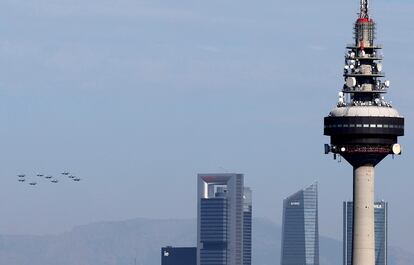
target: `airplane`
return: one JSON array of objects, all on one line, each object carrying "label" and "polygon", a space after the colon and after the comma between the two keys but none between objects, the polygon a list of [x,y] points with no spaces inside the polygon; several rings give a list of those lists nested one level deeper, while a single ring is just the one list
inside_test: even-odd
[{"label": "airplane", "polygon": [[22,178],[17,180],[20,182],[25,182],[27,180],[23,178]]},{"label": "airplane", "polygon": [[77,182],[78,182],[82,179],[78,178],[74,178],[73,180]]},{"label": "airplane", "polygon": [[36,182],[30,182],[29,184],[33,186],[37,184]]},{"label": "airplane", "polygon": [[54,183],[58,183],[58,180],[56,179],[54,179],[50,182]]},{"label": "airplane", "polygon": [[18,175],[19,178],[23,178],[27,175],[23,174]]},{"label": "airplane", "polygon": [[68,172],[63,172],[60,174],[67,176],[71,173]]},{"label": "airplane", "polygon": [[52,177],[53,176],[49,175],[44,178],[48,179],[51,179]]},{"label": "airplane", "polygon": [[37,174],[38,177],[43,177],[45,175],[41,174]]}]

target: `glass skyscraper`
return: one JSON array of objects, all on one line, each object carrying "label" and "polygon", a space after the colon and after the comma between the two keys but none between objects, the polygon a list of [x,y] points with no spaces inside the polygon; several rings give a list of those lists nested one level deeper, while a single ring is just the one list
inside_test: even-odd
[{"label": "glass skyscraper", "polygon": [[198,198],[197,265],[251,265],[251,190],[244,188],[244,176],[241,174],[198,174]]},{"label": "glass skyscraper", "polygon": [[318,200],[317,185],[316,183],[302,190],[301,190],[286,198],[283,202],[282,242],[281,259],[281,265],[319,265],[319,243],[318,220]]},{"label": "glass skyscraper", "polygon": [[[387,265],[387,234],[388,212],[388,203],[383,201],[379,202],[375,202],[374,207],[375,229],[375,265]],[[353,203],[349,201],[343,203],[343,265],[351,265],[352,261],[352,238],[353,216]]]}]

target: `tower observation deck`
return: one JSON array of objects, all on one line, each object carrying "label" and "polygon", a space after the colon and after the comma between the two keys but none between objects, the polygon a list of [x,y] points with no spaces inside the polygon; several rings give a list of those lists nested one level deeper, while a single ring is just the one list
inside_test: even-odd
[{"label": "tower observation deck", "polygon": [[353,254],[353,265],[375,265],[374,214],[374,167],[389,154],[397,155],[401,154],[401,148],[398,142],[398,137],[404,135],[404,119],[392,105],[384,98],[390,86],[390,82],[386,79],[383,71],[381,46],[375,43],[375,23],[369,14],[369,0],[360,0],[360,12],[354,27],[354,43],[347,46],[347,51],[345,55],[344,78],[344,85],[339,94],[337,105],[324,120],[324,135],[330,136],[330,144],[325,144],[325,153],[333,153],[335,157],[339,155],[346,159],[354,168],[354,186],[353,195],[354,199]]}]

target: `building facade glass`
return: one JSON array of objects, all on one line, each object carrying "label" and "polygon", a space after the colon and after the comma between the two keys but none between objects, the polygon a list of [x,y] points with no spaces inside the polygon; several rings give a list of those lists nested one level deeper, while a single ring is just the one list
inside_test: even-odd
[{"label": "building facade glass", "polygon": [[197,248],[198,253],[197,262],[198,265],[242,265],[244,257],[243,254],[243,209],[244,203],[243,199],[244,185],[244,176],[241,174],[233,174],[228,173],[224,174],[198,174],[198,228],[197,235],[198,239]]},{"label": "building facade glass", "polygon": [[315,183],[307,188],[299,191],[285,199],[283,203],[282,242],[281,259],[281,265],[319,265],[319,243],[318,220],[318,203],[317,184]]},{"label": "building facade glass", "polygon": [[[387,239],[388,207],[388,203],[384,201],[379,202],[375,202],[374,206],[375,230],[375,265],[387,265]],[[353,214],[353,203],[349,201],[343,203],[343,265],[352,265],[352,242]]]},{"label": "building facade glass", "polygon": [[252,192],[250,188],[246,187],[244,188],[243,203],[243,265],[251,265],[252,263]]},{"label": "building facade glass", "polygon": [[201,209],[200,232],[200,240],[203,244],[203,246],[200,250],[200,256],[201,264],[205,265],[222,264],[227,264],[228,254],[227,246],[229,234],[227,225],[228,219],[228,199],[223,195],[222,197],[212,198],[205,198],[201,199]]}]

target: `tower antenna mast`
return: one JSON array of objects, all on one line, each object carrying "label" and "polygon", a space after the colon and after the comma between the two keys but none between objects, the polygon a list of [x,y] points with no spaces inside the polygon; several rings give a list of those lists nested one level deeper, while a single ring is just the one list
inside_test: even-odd
[{"label": "tower antenna mast", "polygon": [[368,14],[369,6],[369,0],[360,0],[360,18],[369,18],[369,12]]}]

